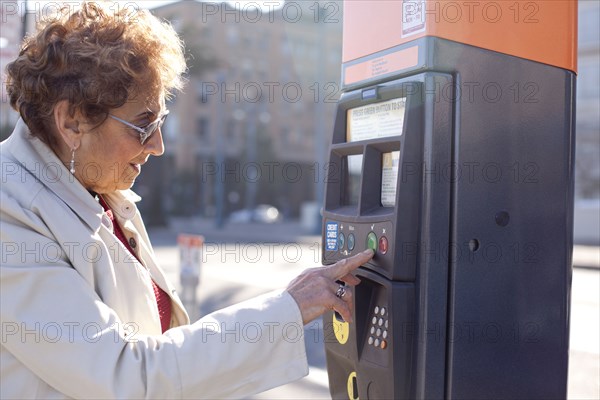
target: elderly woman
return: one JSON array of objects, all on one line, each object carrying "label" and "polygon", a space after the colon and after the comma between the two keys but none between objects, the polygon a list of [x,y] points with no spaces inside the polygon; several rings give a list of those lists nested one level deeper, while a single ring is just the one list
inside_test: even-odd
[{"label": "elderly woman", "polygon": [[[284,289],[214,313],[191,325],[181,302],[159,266],[136,206],[139,198],[129,189],[149,156],[163,154],[161,127],[168,114],[164,100],[182,86],[181,74],[186,70],[180,41],[172,28],[144,11],[127,16],[91,2],[47,22],[36,35],[27,39],[17,59],[7,67],[10,103],[22,116],[10,138],[1,144],[2,181],[0,206],[0,235],[2,250],[0,298],[2,331],[0,355],[1,398],[200,398],[243,397],[296,379],[308,373],[303,339],[298,337],[303,325],[331,308],[350,320],[352,297],[336,280],[352,285],[360,282],[350,272],[372,257],[370,251],[331,266],[307,270]],[[251,323],[252,338],[240,334]]]}]

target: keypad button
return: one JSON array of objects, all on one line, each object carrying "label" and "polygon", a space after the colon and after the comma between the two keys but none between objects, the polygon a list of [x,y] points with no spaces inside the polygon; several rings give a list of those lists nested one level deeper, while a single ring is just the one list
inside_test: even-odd
[{"label": "keypad button", "polygon": [[386,339],[388,335],[388,334],[387,330],[384,330],[382,336],[385,340]]},{"label": "keypad button", "polygon": [[345,242],[345,237],[344,233],[340,233],[338,237],[338,249],[341,250],[344,248]]},{"label": "keypad button", "polygon": [[386,320],[385,323],[385,327],[387,330],[388,326],[388,320]]},{"label": "keypad button", "polygon": [[378,306],[375,306],[374,311],[375,314],[378,314],[380,309],[379,308]]},{"label": "keypad button", "polygon": [[350,233],[348,236],[348,250],[350,251],[354,250],[355,246],[355,238],[354,234]]},{"label": "keypad button", "polygon": [[376,235],[374,232],[370,232],[367,236],[366,246],[368,249],[372,249],[375,252],[377,252],[378,244],[378,240]]},{"label": "keypad button", "polygon": [[376,324],[377,322],[377,317],[374,316],[372,319],[372,324]]},{"label": "keypad button", "polygon": [[384,322],[382,318],[380,318],[377,322],[379,326],[382,326]]},{"label": "keypad button", "polygon": [[383,316],[386,314],[386,310],[385,307],[382,307],[380,311],[382,317]]},{"label": "keypad button", "polygon": [[387,347],[387,342],[386,340],[382,340],[381,343],[380,347],[382,348],[380,349],[386,349]]},{"label": "keypad button", "polygon": [[373,334],[375,333],[375,328],[373,325],[370,330],[370,333]]},{"label": "keypad button", "polygon": [[375,347],[379,347],[380,343],[380,340],[379,339],[375,339],[374,341],[374,345]]},{"label": "keypad button", "polygon": [[381,336],[381,329],[378,328],[376,332],[376,336],[379,336],[377,337]]},{"label": "keypad button", "polygon": [[369,337],[368,340],[368,344],[371,345],[373,344],[374,340],[374,338],[373,337]]},{"label": "keypad button", "polygon": [[388,249],[388,239],[384,236],[382,236],[379,240],[379,251],[383,254],[385,255],[387,253]]}]

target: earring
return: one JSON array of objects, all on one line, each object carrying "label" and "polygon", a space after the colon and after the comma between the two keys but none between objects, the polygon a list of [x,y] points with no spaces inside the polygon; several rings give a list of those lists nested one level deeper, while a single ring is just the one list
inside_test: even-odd
[{"label": "earring", "polygon": [[72,156],[70,162],[70,170],[71,174],[74,174],[75,172],[75,157],[74,159],[75,151],[75,147],[73,147],[72,152]]}]

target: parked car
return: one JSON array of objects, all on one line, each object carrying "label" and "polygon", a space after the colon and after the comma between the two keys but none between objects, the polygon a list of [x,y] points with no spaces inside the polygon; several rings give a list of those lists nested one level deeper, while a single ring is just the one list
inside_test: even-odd
[{"label": "parked car", "polygon": [[232,212],[228,219],[230,223],[248,223],[250,222],[267,223],[265,224],[279,222],[282,218],[281,214],[277,208],[271,205],[262,204],[253,209],[244,209]]}]

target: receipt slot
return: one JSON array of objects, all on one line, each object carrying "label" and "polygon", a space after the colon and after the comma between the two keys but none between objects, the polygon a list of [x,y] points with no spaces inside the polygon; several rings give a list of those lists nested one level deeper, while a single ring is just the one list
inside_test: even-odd
[{"label": "receipt slot", "polygon": [[[371,247],[376,256],[356,272],[362,283],[353,289],[354,319],[349,324],[334,312],[324,315],[325,346],[331,396],[335,399],[566,398],[567,388],[572,231],[576,2],[558,1],[528,2],[539,14],[536,24],[479,19],[464,9],[465,21],[448,21],[441,12],[450,2],[416,1],[348,1],[344,3],[343,93],[339,101],[330,151],[323,214],[323,264],[330,264]],[[506,15],[521,3],[483,1],[482,9],[500,8],[498,15]],[[451,3],[459,9],[473,4]]]}]

